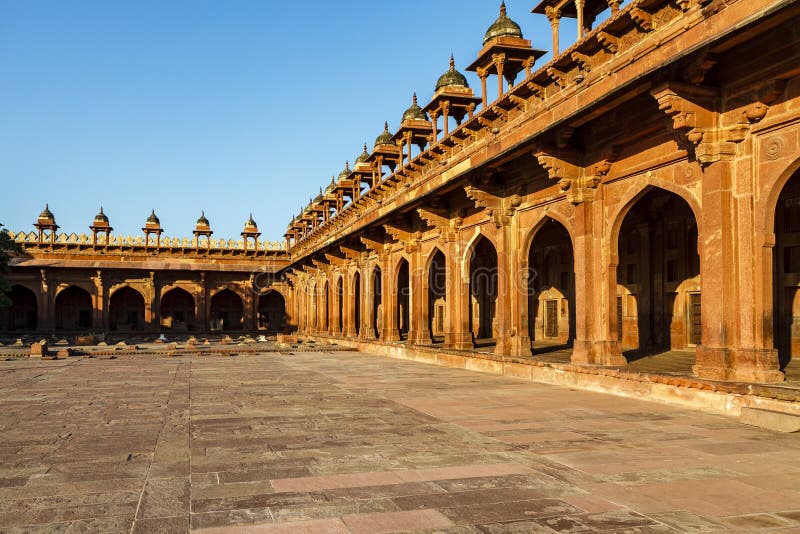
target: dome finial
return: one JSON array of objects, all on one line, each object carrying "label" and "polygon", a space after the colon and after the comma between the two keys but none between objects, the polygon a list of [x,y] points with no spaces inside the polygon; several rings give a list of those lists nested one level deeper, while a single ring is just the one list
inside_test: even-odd
[{"label": "dome finial", "polygon": [[367,152],[367,144],[368,143],[364,142],[363,147],[364,152]]},{"label": "dome finial", "polygon": [[412,99],[412,103],[415,105],[418,105],[418,101],[416,92],[414,92],[413,95]]},{"label": "dome finial", "polygon": [[451,53],[450,62],[450,67],[451,69],[455,69],[455,64],[454,57],[453,53]]},{"label": "dome finial", "polygon": [[388,121],[385,121],[384,126],[384,132],[389,132],[388,125]]},{"label": "dome finial", "polygon": [[507,12],[506,7],[504,0],[501,2],[500,11],[500,16],[503,17],[507,16]]}]

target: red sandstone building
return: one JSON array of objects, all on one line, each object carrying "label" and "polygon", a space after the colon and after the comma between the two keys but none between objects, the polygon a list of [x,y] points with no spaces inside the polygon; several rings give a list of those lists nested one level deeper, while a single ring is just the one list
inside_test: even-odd
[{"label": "red sandstone building", "polygon": [[[110,241],[102,220],[96,220],[86,244],[47,237],[47,211],[39,221],[40,234],[24,240],[26,255],[14,267],[14,317],[30,318],[6,323],[19,331],[35,327],[42,331],[90,324],[105,331],[134,323],[155,332],[179,323],[203,330],[221,327],[213,321],[242,313],[237,328],[263,328],[261,296],[255,298],[250,273],[265,268],[286,306],[286,324],[305,334],[394,347],[429,346],[443,351],[490,350],[501,356],[530,357],[561,346],[570,349],[574,364],[621,365],[629,358],[675,351],[695,355],[694,373],[701,377],[759,382],[780,381],[800,356],[800,35],[797,31],[800,6],[789,0],[638,0],[621,5],[617,2],[545,0],[532,10],[552,23],[554,52],[547,63],[502,8],[467,70],[477,73],[478,94],[454,61],[435,84],[432,100],[421,107],[415,97],[393,133],[386,124],[370,152],[366,149],[288,224],[285,250],[211,246],[209,226],[198,223],[194,241],[158,243],[158,232],[136,245]],[[576,19],[580,39],[562,51],[557,32],[563,19]],[[128,287],[141,295],[135,317],[114,295]],[[58,296],[83,291],[69,325]],[[180,310],[170,292],[184,290]],[[220,302],[225,290],[241,301]]]}]

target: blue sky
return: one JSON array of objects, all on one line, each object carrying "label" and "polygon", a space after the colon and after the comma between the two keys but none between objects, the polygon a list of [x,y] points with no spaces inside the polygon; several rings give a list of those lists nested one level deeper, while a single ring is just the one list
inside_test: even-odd
[{"label": "blue sky", "polygon": [[[0,0],[0,182],[3,186],[0,222],[12,230],[29,229],[47,201],[63,231],[84,233],[102,204],[117,234],[138,234],[151,208],[155,209],[168,236],[188,237],[203,209],[218,237],[237,237],[251,211],[266,239],[280,239],[290,218],[323,186],[381,132],[384,119],[395,129],[415,90],[423,104],[430,99],[436,79],[447,69],[451,51],[460,71],[477,56],[485,30],[498,16],[499,0],[408,0],[399,4],[359,0],[344,2],[282,2],[262,0],[132,0],[126,1]],[[550,29],[545,17],[529,13],[536,1],[508,0],[508,11],[537,49],[550,49]],[[569,21],[562,23],[562,48],[570,41]],[[477,77],[467,72],[471,84],[479,93]]]}]

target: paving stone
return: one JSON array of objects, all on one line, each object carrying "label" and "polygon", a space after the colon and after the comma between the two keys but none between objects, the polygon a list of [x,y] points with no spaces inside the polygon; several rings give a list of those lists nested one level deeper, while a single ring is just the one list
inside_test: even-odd
[{"label": "paving stone", "polygon": [[0,532],[185,532],[192,528],[246,528],[243,532],[333,532],[350,527],[378,530],[407,522],[413,530],[459,534],[482,532],[608,532],[633,533],[741,531],[769,528],[776,532],[800,528],[800,436],[747,427],[732,419],[655,404],[363,354],[307,352],[293,356],[243,355],[236,358],[122,356],[114,360],[4,362],[0,403]]}]

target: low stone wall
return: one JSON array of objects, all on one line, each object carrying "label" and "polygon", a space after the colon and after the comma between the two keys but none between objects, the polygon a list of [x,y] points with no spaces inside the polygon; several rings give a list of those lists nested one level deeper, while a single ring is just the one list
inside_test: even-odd
[{"label": "low stone wall", "polygon": [[773,411],[800,417],[800,389],[794,387],[714,381],[687,376],[677,376],[623,371],[615,368],[552,363],[528,359],[505,357],[487,354],[384,342],[346,339],[321,335],[301,337],[318,341],[333,342],[339,345],[389,357],[469,370],[524,380],[657,402],[736,417],[740,417],[744,408]]}]

